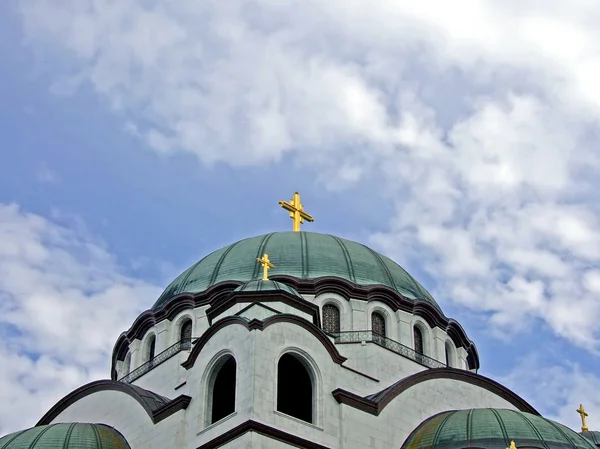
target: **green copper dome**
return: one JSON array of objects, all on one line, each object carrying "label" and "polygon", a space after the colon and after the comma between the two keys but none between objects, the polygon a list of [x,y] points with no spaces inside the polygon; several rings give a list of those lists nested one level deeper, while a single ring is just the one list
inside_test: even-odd
[{"label": "green copper dome", "polygon": [[0,437],[0,449],[124,449],[131,449],[123,435],[113,428],[103,424],[71,423],[58,423],[48,425],[38,426],[25,430]]},{"label": "green copper dome", "polygon": [[276,291],[285,292],[291,295],[302,299],[302,296],[293,288],[283,283],[269,280],[264,280],[253,280],[241,285],[234,290],[234,292],[242,292],[246,293],[253,292],[269,292]]},{"label": "green copper dome", "polygon": [[196,293],[204,291],[212,285],[225,281],[239,281],[246,282],[262,278],[262,267],[256,260],[266,252],[275,267],[269,270],[269,277],[280,275],[287,275],[307,280],[325,277],[335,277],[344,279],[360,286],[383,285],[394,289],[409,299],[428,301],[441,312],[440,308],[429,293],[401,267],[390,259],[361,244],[330,235],[307,232],[278,232],[245,239],[220,249],[208,255],[185,271],[170,284],[154,305],[154,309],[159,308],[171,298],[183,292]]},{"label": "green copper dome", "polygon": [[600,431],[586,431],[584,432],[580,432],[579,434],[589,440],[598,447],[600,447]]},{"label": "green copper dome", "polygon": [[514,441],[517,448],[566,449],[597,449],[587,440],[567,427],[537,415],[506,409],[473,409],[469,410],[448,411],[432,416],[420,424],[409,436],[402,446],[402,449],[450,449],[471,448],[504,449],[510,447],[510,442]]}]

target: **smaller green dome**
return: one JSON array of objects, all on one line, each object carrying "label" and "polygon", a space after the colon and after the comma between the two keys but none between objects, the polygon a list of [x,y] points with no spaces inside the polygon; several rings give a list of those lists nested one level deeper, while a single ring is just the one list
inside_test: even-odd
[{"label": "smaller green dome", "polygon": [[583,432],[578,433],[589,440],[594,444],[599,447],[600,447],[600,431],[587,431]]},{"label": "smaller green dome", "polygon": [[423,421],[409,436],[402,446],[402,449],[454,449],[471,448],[506,449],[513,440],[517,448],[566,449],[596,449],[589,441],[569,428],[565,426],[540,416],[514,410],[485,408],[485,409],[458,410],[442,412]]},{"label": "smaller green dome", "polygon": [[76,423],[58,423],[54,424],[38,426],[10,434],[0,438],[0,449],[116,449],[131,449],[129,444],[120,432],[109,426],[102,424]]},{"label": "smaller green dome", "polygon": [[255,292],[271,292],[276,291],[285,292],[293,296],[303,299],[299,292],[293,288],[283,283],[275,281],[267,280],[254,280],[245,283],[236,288],[233,292],[242,292],[246,293]]}]

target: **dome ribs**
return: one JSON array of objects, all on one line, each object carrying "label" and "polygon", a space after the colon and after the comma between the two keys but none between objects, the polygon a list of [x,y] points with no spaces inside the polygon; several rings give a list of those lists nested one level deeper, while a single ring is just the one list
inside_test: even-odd
[{"label": "dome ribs", "polygon": [[[270,238],[275,234],[270,232],[269,234],[265,234],[262,238],[257,250],[256,257],[257,259],[262,257],[266,251],[266,247]],[[253,272],[252,279],[259,279],[260,273],[261,265],[257,263],[255,268]],[[276,262],[274,262],[274,263],[276,267]]]},{"label": "dome ribs", "polygon": [[232,249],[238,245],[241,241],[238,241],[227,248],[221,256],[218,261],[214,268],[209,284],[210,285],[214,284],[217,277],[218,277],[219,271],[226,257]]},{"label": "dome ribs", "polygon": [[96,427],[92,427],[92,430],[94,434],[96,441],[97,446],[98,448],[102,448],[103,444],[102,443],[98,429]]},{"label": "dome ribs", "polygon": [[366,245],[360,245],[362,246],[368,251],[372,253],[374,257],[378,260],[380,266],[386,274],[389,280],[390,284],[390,286],[397,290],[399,290],[398,286],[397,286],[391,273],[380,254],[367,247]]},{"label": "dome ribs", "polygon": [[308,278],[309,274],[309,264],[308,247],[307,236],[305,232],[300,232],[301,246],[301,253],[300,257],[302,258],[302,278]]},{"label": "dome ribs", "polygon": [[356,278],[353,264],[348,251],[346,247],[343,243],[338,237],[332,236],[334,239],[339,244],[345,259],[350,276],[351,280],[356,284]]},{"label": "dome ribs", "polygon": [[445,423],[457,412],[453,411],[449,413],[448,413],[439,424],[437,429],[432,440],[432,447],[436,447],[438,444],[439,439],[440,435]]},{"label": "dome ribs", "polygon": [[504,423],[497,410],[491,409],[490,409],[496,418],[497,421],[500,429],[501,430],[503,435],[504,441],[507,446],[510,445],[511,438],[508,434],[507,430]]},{"label": "dome ribs", "polygon": [[575,449],[578,447],[577,446],[573,440],[570,435],[569,435],[558,425],[554,422],[548,419],[547,423],[552,426],[561,434],[568,440],[570,441],[573,448]]},{"label": "dome ribs", "polygon": [[[549,445],[547,444],[542,435],[534,424],[526,416],[520,415],[525,423],[529,425],[533,432],[546,449],[551,449]],[[517,413],[517,412],[512,411],[512,412]],[[565,436],[564,434],[563,432],[563,436]]]},{"label": "dome ribs", "polygon": [[69,428],[66,435],[64,447],[66,448],[69,446],[71,439],[73,433],[76,426],[76,423],[72,423]]}]

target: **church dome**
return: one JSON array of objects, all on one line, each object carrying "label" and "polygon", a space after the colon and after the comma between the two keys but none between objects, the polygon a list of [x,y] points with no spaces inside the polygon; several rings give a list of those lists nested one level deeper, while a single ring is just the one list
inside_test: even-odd
[{"label": "church dome", "polygon": [[427,290],[395,262],[362,244],[330,235],[301,231],[303,232],[283,232],[271,233],[241,240],[211,253],[186,270],[170,284],[155,303],[153,309],[159,308],[174,296],[183,293],[199,293],[218,283],[225,281],[238,281],[245,282],[261,279],[262,270],[256,259],[267,253],[276,267],[269,270],[269,276],[286,275],[305,280],[312,280],[325,277],[335,277],[349,281],[358,286],[369,286],[382,285],[394,289],[408,299],[427,301],[441,313],[441,309]]},{"label": "church dome", "polygon": [[471,409],[442,412],[423,421],[409,436],[402,446],[402,449],[450,449],[471,448],[504,449],[510,446],[511,441],[514,441],[517,448],[571,449],[596,449],[590,442],[569,428],[543,417],[519,411],[504,409]]},{"label": "church dome", "polygon": [[234,293],[243,293],[266,292],[284,292],[293,296],[303,299],[301,295],[292,287],[280,282],[269,280],[256,280],[250,281],[241,285],[234,290]]},{"label": "church dome", "polygon": [[586,431],[584,432],[580,432],[580,436],[581,435],[592,442],[592,443],[598,447],[600,447],[600,431]]},{"label": "church dome", "polygon": [[130,446],[121,433],[109,426],[102,424],[74,423],[56,423],[58,424],[43,425],[6,435],[0,438],[0,449],[54,449],[58,448],[67,449],[130,449]]}]

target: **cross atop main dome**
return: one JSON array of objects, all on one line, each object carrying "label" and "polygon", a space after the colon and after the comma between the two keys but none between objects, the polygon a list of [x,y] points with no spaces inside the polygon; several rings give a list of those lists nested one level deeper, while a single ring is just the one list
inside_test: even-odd
[{"label": "cross atop main dome", "polygon": [[293,232],[300,232],[300,226],[306,219],[309,223],[314,221],[313,217],[304,211],[304,206],[301,204],[299,192],[295,192],[293,198],[288,202],[283,201],[279,201],[279,203],[282,207],[290,212],[290,217],[293,221]]}]

